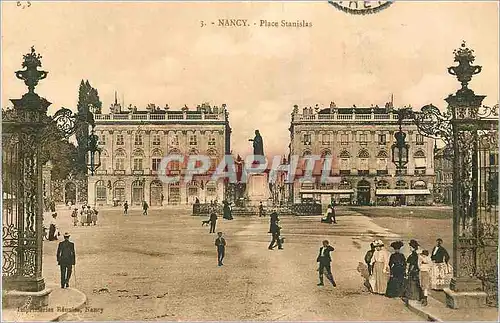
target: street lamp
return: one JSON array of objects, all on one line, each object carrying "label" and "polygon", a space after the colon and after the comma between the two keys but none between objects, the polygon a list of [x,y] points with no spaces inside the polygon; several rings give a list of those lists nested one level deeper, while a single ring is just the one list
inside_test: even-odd
[{"label": "street lamp", "polygon": [[87,161],[87,167],[91,173],[91,175],[93,175],[97,168],[101,166],[101,150],[98,146],[98,137],[95,133],[94,129],[95,125],[92,125],[92,129],[90,134],[88,138],[87,155],[88,156]]},{"label": "street lamp", "polygon": [[391,146],[392,154],[392,162],[396,165],[396,169],[401,173],[402,169],[404,169],[408,163],[409,149],[409,144],[405,143],[406,135],[402,130],[402,123],[405,118],[411,118],[415,115],[411,108],[404,108],[397,110],[398,119],[399,131],[394,134],[395,139],[395,143]]}]

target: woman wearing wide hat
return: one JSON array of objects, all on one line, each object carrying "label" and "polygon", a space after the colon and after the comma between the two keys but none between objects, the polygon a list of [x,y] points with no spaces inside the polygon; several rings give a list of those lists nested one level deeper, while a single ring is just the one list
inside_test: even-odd
[{"label": "woman wearing wide hat", "polygon": [[409,245],[411,248],[411,253],[407,259],[407,272],[408,282],[407,280],[404,296],[405,300],[416,300],[420,301],[422,298],[422,290],[420,284],[419,256],[417,252],[419,245],[417,241],[412,239],[409,243]]},{"label": "woman wearing wide hat", "polygon": [[373,293],[384,295],[386,291],[388,281],[389,269],[389,256],[387,251],[383,247],[385,246],[381,240],[377,240],[375,243],[375,250],[372,257],[371,262],[373,270],[371,282],[373,283],[372,287]]},{"label": "woman wearing wide hat", "polygon": [[403,296],[404,288],[404,279],[406,272],[406,260],[404,255],[400,251],[404,244],[400,241],[397,241],[390,244],[390,246],[394,249],[394,253],[390,256],[389,260],[390,276],[389,281],[387,285],[386,296],[391,298]]}]

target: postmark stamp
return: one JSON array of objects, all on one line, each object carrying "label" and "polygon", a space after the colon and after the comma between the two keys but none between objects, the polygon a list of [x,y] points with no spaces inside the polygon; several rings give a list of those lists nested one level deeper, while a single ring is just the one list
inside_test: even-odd
[{"label": "postmark stamp", "polygon": [[394,1],[339,1],[327,0],[331,5],[340,10],[347,13],[357,15],[363,15],[376,13],[389,7]]}]

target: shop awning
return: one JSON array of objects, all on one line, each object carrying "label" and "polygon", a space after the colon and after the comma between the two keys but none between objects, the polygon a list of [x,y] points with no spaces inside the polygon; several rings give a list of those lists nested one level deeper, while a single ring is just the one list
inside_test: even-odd
[{"label": "shop awning", "polygon": [[327,190],[317,190],[311,189],[313,190],[300,190],[300,194],[353,194],[355,190],[351,189],[347,189]]},{"label": "shop awning", "polygon": [[394,196],[397,195],[429,195],[430,191],[427,189],[377,189],[375,194],[378,195]]}]

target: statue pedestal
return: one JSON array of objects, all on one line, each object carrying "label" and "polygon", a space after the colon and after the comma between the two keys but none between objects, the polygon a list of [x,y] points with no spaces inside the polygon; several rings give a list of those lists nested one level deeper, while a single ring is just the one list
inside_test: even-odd
[{"label": "statue pedestal", "polygon": [[446,300],[447,306],[454,309],[463,308],[478,308],[487,306],[486,302],[487,294],[483,290],[482,286],[482,282],[478,279],[472,278],[452,278],[450,285],[450,288],[445,288],[444,291],[446,295]]},{"label": "statue pedestal", "polygon": [[246,194],[248,197],[248,206],[256,206],[260,205],[260,201],[266,207],[270,202],[269,197],[270,199],[270,194],[268,180],[268,174],[264,173],[262,174],[249,174],[248,181],[246,187]]}]

